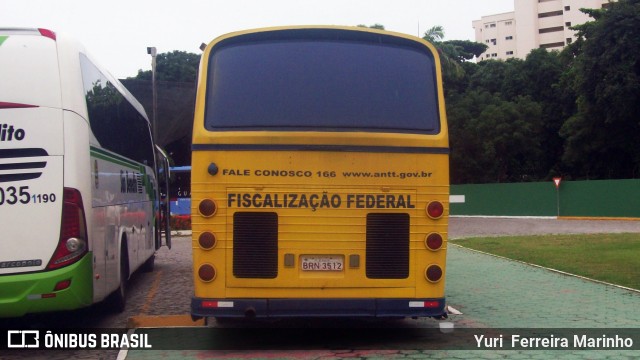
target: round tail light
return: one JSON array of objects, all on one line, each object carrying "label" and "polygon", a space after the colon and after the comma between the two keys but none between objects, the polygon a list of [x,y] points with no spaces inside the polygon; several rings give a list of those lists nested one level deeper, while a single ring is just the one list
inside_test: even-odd
[{"label": "round tail light", "polygon": [[216,271],[214,267],[210,264],[204,264],[199,267],[198,272],[198,276],[202,281],[206,282],[210,282],[214,280],[216,276]]},{"label": "round tail light", "polygon": [[213,200],[209,199],[205,199],[200,202],[200,203],[198,208],[201,215],[205,217],[209,217],[213,216],[216,212],[217,210],[217,206],[215,202]]},{"label": "round tail light", "polygon": [[434,283],[440,281],[442,277],[443,273],[443,271],[441,267],[437,265],[430,265],[425,271],[425,276],[427,280]]},{"label": "round tail light", "polygon": [[433,219],[438,219],[442,217],[444,213],[444,207],[442,203],[438,201],[431,201],[427,206],[426,211],[428,216]]},{"label": "round tail light", "polygon": [[425,245],[428,249],[433,250],[433,251],[438,250],[442,247],[443,243],[443,239],[441,235],[437,233],[431,233],[426,236],[425,241]]},{"label": "round tail light", "polygon": [[202,232],[198,238],[198,242],[201,248],[207,250],[211,249],[215,247],[217,241],[215,236],[213,233],[209,232]]}]

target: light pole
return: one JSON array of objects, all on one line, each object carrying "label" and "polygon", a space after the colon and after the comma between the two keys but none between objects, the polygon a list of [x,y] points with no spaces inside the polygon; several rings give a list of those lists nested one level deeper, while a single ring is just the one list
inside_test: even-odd
[{"label": "light pole", "polygon": [[152,112],[153,112],[152,116],[153,130],[152,128],[153,134],[154,142],[158,141],[157,126],[157,115],[156,117],[157,109],[157,100],[156,77],[156,59],[157,51],[155,47],[147,47],[147,52],[152,58]]}]

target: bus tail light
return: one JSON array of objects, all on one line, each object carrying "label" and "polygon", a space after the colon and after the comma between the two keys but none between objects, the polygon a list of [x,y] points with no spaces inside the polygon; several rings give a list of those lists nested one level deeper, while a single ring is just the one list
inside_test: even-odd
[{"label": "bus tail light", "polygon": [[214,234],[210,232],[204,232],[198,237],[198,242],[201,248],[205,250],[209,250],[214,248],[216,246],[217,240]]},{"label": "bus tail light", "polygon": [[38,30],[42,36],[49,38],[55,41],[56,41],[56,36],[55,32],[52,31],[47,29],[39,28]]},{"label": "bus tail light", "polygon": [[433,219],[438,219],[442,217],[444,213],[444,207],[442,203],[438,201],[431,201],[427,206],[426,211],[428,216]]},{"label": "bus tail light", "polygon": [[59,243],[54,254],[47,267],[49,269],[55,269],[69,265],[79,260],[82,256],[88,252],[87,236],[85,216],[81,194],[77,189],[69,188],[64,188],[61,226]]},{"label": "bus tail light", "polygon": [[434,283],[440,281],[443,275],[443,271],[441,267],[437,265],[429,265],[425,271],[425,278],[429,281]]},{"label": "bus tail light", "polygon": [[214,280],[216,276],[216,271],[212,264],[204,264],[199,267],[198,272],[198,276],[202,281],[206,282],[210,282]]},{"label": "bus tail light", "polygon": [[443,239],[441,235],[437,233],[431,233],[426,236],[425,240],[425,244],[427,248],[434,251],[438,250],[442,247],[443,243]]},{"label": "bus tail light", "polygon": [[214,215],[216,215],[215,214],[217,210],[217,206],[216,204],[213,200],[209,199],[205,199],[200,202],[200,203],[198,208],[201,215],[205,217],[210,217]]},{"label": "bus tail light", "polygon": [[27,104],[8,102],[4,102],[0,101],[0,109],[6,109],[25,108],[34,108],[39,107],[36,105]]}]

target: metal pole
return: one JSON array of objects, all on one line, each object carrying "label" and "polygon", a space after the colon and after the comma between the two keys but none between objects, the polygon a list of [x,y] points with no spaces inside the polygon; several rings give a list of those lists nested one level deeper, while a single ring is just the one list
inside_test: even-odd
[{"label": "metal pole", "polygon": [[157,125],[157,99],[156,76],[156,59],[157,51],[155,47],[148,47],[147,50],[148,54],[152,56],[152,99],[152,127],[154,142],[158,142]]}]

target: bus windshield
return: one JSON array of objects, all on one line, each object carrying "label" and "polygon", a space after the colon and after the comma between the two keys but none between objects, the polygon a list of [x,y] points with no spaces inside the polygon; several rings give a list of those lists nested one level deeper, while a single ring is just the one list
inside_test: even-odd
[{"label": "bus windshield", "polygon": [[440,124],[434,58],[428,51],[414,47],[397,45],[325,39],[290,39],[266,41],[220,44],[221,48],[211,52],[212,56],[209,62],[205,116],[205,129],[212,131],[239,130],[342,131],[369,131],[428,134],[440,133]]}]

